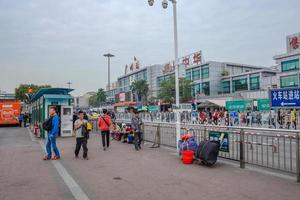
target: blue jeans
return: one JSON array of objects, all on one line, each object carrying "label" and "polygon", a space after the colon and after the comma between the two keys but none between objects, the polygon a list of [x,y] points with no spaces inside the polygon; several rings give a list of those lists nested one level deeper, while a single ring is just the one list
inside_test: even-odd
[{"label": "blue jeans", "polygon": [[56,142],[56,136],[50,135],[48,135],[46,146],[46,149],[48,158],[51,158],[52,156],[52,148],[56,156],[60,157],[60,153],[57,147]]}]

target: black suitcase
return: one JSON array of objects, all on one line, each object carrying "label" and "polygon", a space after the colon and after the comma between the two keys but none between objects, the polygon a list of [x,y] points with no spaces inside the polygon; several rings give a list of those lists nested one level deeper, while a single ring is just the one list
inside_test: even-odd
[{"label": "black suitcase", "polygon": [[201,141],[199,145],[196,152],[196,158],[200,160],[203,164],[207,166],[211,166],[215,164],[217,161],[218,156],[220,147],[220,142],[212,141],[208,141]]}]

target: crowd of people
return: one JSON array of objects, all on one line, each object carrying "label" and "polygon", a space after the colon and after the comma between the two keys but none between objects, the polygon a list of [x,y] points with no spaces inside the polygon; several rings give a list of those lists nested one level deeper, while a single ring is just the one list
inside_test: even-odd
[{"label": "crowd of people", "polygon": [[[227,126],[242,126],[255,127],[270,128],[293,129],[297,129],[299,122],[298,115],[296,109],[292,109],[286,110],[282,109],[265,111],[251,110],[250,109],[243,111],[227,111],[224,109],[210,109],[205,109],[194,111],[184,111],[180,113],[180,121],[183,123],[200,124],[204,125],[208,124]],[[170,110],[166,112],[152,112],[154,113],[147,112],[141,113],[141,117],[144,121],[151,122],[176,122],[176,114]],[[118,113],[116,118],[123,119],[127,119],[131,115],[124,113]]]},{"label": "crowd of people", "polygon": [[230,126],[244,126],[259,127],[280,128],[291,129],[289,128],[297,129],[297,113],[295,109],[290,109],[289,111],[277,110],[278,111],[273,110],[267,111],[249,110],[243,111],[231,111],[229,112],[224,110],[204,111],[200,111],[195,115],[193,112],[191,121],[194,123],[205,124],[210,124]]},{"label": "crowd of people", "polygon": [[[97,121],[98,130],[100,130],[101,134],[103,152],[110,148],[110,142],[111,138],[121,141],[121,139],[123,143],[132,143],[137,151],[141,150],[142,136],[142,130],[141,126],[143,122],[142,121],[137,110],[132,110],[132,118],[130,124],[122,124],[122,128],[119,127],[117,123],[114,122],[114,118],[111,113],[104,109],[103,110]],[[76,143],[74,152],[75,158],[79,158],[79,154],[82,147],[83,150],[83,159],[88,160],[88,142],[90,133],[92,130],[92,124],[87,113],[83,111],[73,112],[73,125],[74,135],[76,139]],[[47,160],[59,160],[61,157],[60,152],[56,144],[56,139],[59,134],[60,123],[60,119],[57,113],[57,108],[53,106],[49,110],[50,117],[43,123],[43,127],[47,132],[47,138],[46,147],[47,155],[42,159]],[[55,154],[52,158],[52,150]],[[120,135],[117,138],[116,135]]]},{"label": "crowd of people", "polygon": [[[256,110],[236,111],[227,111],[223,109],[204,109],[196,111],[180,113],[180,120],[184,123],[188,123],[206,125],[242,126],[272,128],[297,129],[298,118],[296,109],[284,110],[279,109],[279,110],[260,111]],[[117,114],[103,109],[102,113],[97,118],[97,126],[101,133],[102,143],[102,147],[104,151],[110,148],[110,142],[111,138],[121,142],[134,144],[134,147],[137,151],[141,149],[141,144],[143,139],[142,134],[142,127],[143,121],[147,121],[151,122],[155,121],[168,122],[176,122],[176,115],[172,112],[139,113],[136,109],[133,109],[127,113]],[[73,128],[76,139],[75,156],[77,159],[81,148],[83,149],[83,158],[88,159],[88,145],[89,134],[92,129],[92,125],[89,116],[86,112],[80,111],[73,114]],[[51,107],[49,112],[50,114],[51,127],[48,131],[47,129],[48,135],[46,146],[47,154],[44,158],[44,160],[55,159],[53,160],[60,159],[60,154],[56,144],[56,137],[58,136],[60,119],[57,113],[56,107]],[[130,123],[124,123],[120,125],[114,121],[116,119],[130,119]],[[56,155],[52,158],[51,148]]]},{"label": "crowd of people", "polygon": [[141,144],[143,139],[142,134],[142,130],[141,126],[143,122],[139,116],[139,113],[135,111],[131,120],[131,123],[129,124],[123,123],[122,122],[121,127],[115,121],[113,124],[111,131],[113,139],[120,141],[123,143],[125,143],[134,144],[137,151],[141,149]]}]

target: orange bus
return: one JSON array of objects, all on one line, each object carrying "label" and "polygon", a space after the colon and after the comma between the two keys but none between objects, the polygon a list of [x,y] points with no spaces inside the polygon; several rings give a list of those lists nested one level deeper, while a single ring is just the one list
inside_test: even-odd
[{"label": "orange bus", "polygon": [[10,125],[19,124],[18,117],[20,116],[21,112],[21,102],[17,100],[8,100],[2,99],[4,100],[0,100],[0,125]]}]

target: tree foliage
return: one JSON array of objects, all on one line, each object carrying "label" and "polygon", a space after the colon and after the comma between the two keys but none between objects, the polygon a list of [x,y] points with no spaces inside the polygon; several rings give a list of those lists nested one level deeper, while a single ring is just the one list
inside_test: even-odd
[{"label": "tree foliage", "polygon": [[192,94],[191,90],[192,91],[191,83],[192,81],[190,80],[182,79],[181,78],[179,82],[180,90],[180,102],[186,103],[192,100]]},{"label": "tree foliage", "polygon": [[137,96],[137,100],[140,101],[147,101],[147,97],[149,89],[149,87],[147,83],[147,81],[142,79],[143,80],[136,80],[132,83],[131,88],[132,92]]},{"label": "tree foliage", "polygon": [[16,99],[23,101],[24,101],[26,97],[26,93],[27,94],[31,92],[31,94],[35,94],[39,89],[44,88],[51,88],[51,86],[49,85],[43,85],[27,84],[21,84],[16,88],[15,89],[15,93]]},{"label": "tree foliage", "polygon": [[106,98],[107,98],[106,94],[103,88],[99,88],[101,89],[98,89],[97,93],[89,98],[89,105],[94,107],[98,107],[102,104],[106,102]]},{"label": "tree foliage", "polygon": [[[173,76],[172,78],[162,81],[160,87],[159,96],[158,94],[159,99],[160,99],[167,103],[175,103],[175,98],[176,94],[175,87],[175,79]],[[182,103],[190,101],[192,99],[191,90],[191,80],[181,79],[179,81],[179,86],[180,94],[179,92],[180,98],[180,102]]]}]

